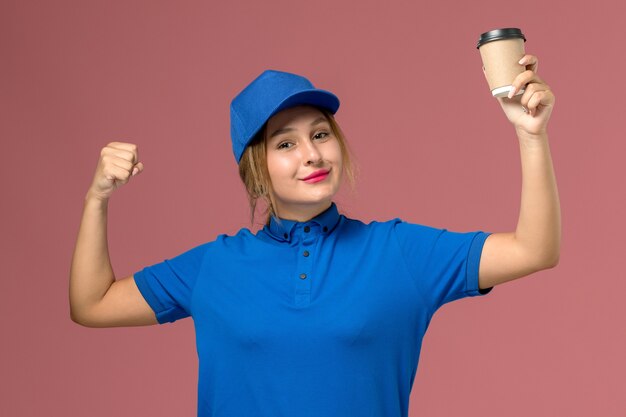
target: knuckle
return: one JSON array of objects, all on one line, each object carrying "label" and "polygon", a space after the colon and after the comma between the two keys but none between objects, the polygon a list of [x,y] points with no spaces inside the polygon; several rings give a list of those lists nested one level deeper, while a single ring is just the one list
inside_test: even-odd
[{"label": "knuckle", "polygon": [[532,72],[530,71],[525,71],[517,75],[516,79],[515,77],[515,82],[519,85],[523,85],[527,83],[532,76]]},{"label": "knuckle", "polygon": [[120,159],[124,160],[124,161],[129,159],[131,154],[130,152],[124,149],[119,149],[121,150],[117,150],[116,154]]},{"label": "knuckle", "polygon": [[131,163],[131,164],[134,163],[136,157],[134,152],[128,151],[124,151],[124,157],[125,161]]}]

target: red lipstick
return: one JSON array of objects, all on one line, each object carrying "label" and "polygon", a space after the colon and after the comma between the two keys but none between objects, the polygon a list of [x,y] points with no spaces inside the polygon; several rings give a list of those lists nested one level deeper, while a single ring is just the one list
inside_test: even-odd
[{"label": "red lipstick", "polygon": [[314,172],[308,176],[302,179],[305,180],[305,181],[311,179],[318,177],[325,176],[328,174],[329,170],[325,170],[323,169]]}]

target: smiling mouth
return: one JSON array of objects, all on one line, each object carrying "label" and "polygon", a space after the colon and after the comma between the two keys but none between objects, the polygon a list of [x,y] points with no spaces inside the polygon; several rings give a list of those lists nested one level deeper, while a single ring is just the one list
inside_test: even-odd
[{"label": "smiling mouth", "polygon": [[327,173],[319,175],[303,180],[304,182],[311,183],[315,183],[321,181],[322,181],[328,177],[329,176],[329,172],[327,172]]},{"label": "smiling mouth", "polygon": [[319,170],[318,172],[314,174],[303,179],[305,181],[311,180],[317,178],[326,176],[329,174],[330,170]]}]

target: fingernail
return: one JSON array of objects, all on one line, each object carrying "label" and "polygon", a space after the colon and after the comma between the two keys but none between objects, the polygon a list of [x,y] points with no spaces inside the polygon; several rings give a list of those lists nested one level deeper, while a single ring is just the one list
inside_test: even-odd
[{"label": "fingernail", "polygon": [[520,64],[524,64],[525,60],[525,58],[521,58],[520,61],[517,62]]},{"label": "fingernail", "polygon": [[515,87],[512,87],[508,94],[508,97],[509,99],[512,98],[515,91]]},{"label": "fingernail", "polygon": [[136,166],[133,170],[133,171],[131,175],[132,176],[133,176],[138,172],[138,168]]}]

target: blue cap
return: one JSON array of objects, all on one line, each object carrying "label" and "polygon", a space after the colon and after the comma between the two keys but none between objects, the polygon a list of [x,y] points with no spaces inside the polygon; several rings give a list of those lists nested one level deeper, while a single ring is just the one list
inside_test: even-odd
[{"label": "blue cap", "polygon": [[238,165],[245,149],[269,118],[280,111],[293,106],[306,104],[325,108],[333,114],[338,110],[340,103],[338,97],[328,91],[315,88],[309,80],[302,76],[286,72],[273,70],[265,70],[232,100],[230,107],[231,136],[233,152]]}]

